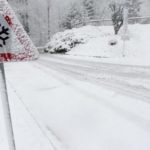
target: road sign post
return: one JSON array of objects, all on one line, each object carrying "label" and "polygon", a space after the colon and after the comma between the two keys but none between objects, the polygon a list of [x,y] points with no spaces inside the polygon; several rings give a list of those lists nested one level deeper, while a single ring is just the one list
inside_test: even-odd
[{"label": "road sign post", "polygon": [[123,47],[122,56],[125,57],[125,43],[128,39],[129,41],[128,28],[128,9],[129,8],[125,7],[123,13],[123,35],[122,33]]},{"label": "road sign post", "polygon": [[11,150],[16,150],[15,141],[14,135],[12,122],[11,115],[10,107],[8,97],[6,82],[5,72],[4,67],[4,63],[0,63],[0,92],[1,98],[3,109],[4,115],[5,125],[7,132],[7,136],[9,148]]},{"label": "road sign post", "polygon": [[0,98],[2,102],[5,124],[7,132],[8,143],[9,147],[10,150],[16,150],[15,140],[11,115],[10,105],[9,102],[7,90],[5,72],[4,66],[4,62],[24,61],[26,61],[33,60],[38,58],[39,54],[36,47],[34,45],[17,18],[14,12],[11,8],[6,0],[0,0]]}]

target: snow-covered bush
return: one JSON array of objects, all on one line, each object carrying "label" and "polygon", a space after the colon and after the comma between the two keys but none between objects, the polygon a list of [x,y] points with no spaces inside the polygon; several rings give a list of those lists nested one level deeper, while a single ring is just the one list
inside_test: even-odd
[{"label": "snow-covered bush", "polygon": [[51,41],[47,44],[47,50],[52,53],[63,53],[67,52],[77,45],[80,44],[84,43],[84,39],[80,38],[77,38],[74,33],[69,32],[67,33],[59,33],[55,35],[54,36]]},{"label": "snow-covered bush", "polygon": [[83,44],[89,41],[89,39],[93,38],[97,36],[98,30],[96,27],[88,26],[84,27],[83,27],[79,29],[75,28],[71,30],[67,30],[63,32],[56,33],[52,38],[50,42],[46,45],[46,51],[52,53],[65,53],[69,51],[73,48],[81,44]]}]

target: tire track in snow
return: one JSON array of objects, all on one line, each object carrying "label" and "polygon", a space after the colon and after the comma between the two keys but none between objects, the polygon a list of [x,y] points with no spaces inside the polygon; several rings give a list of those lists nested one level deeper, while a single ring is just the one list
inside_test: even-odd
[{"label": "tire track in snow", "polygon": [[[90,97],[92,101],[94,98],[94,100],[102,105],[103,105],[107,108],[111,109],[113,111],[118,115],[119,115],[125,119],[131,122],[140,128],[141,128],[147,132],[150,132],[150,120],[147,119],[142,117],[142,116],[137,115],[136,112],[128,111],[124,108],[122,108],[106,98],[102,97],[101,96],[94,93],[90,92],[71,82],[72,75],[70,78],[69,75],[71,74],[66,75],[67,78],[65,80],[64,78],[60,73],[60,70],[55,69],[50,67],[49,66],[38,61],[36,64],[34,62],[34,66],[38,67],[39,69],[43,71],[47,74],[51,74],[54,78],[65,84],[67,83],[67,85],[71,88],[75,90],[79,93],[87,97]],[[54,74],[53,70],[56,71]],[[61,73],[65,73],[63,72],[61,72]],[[59,71],[59,75],[58,73]],[[83,81],[82,79],[81,81]]]},{"label": "tire track in snow", "polygon": [[[106,87],[124,94],[130,96],[135,97],[139,99],[148,103],[150,103],[150,84],[149,75],[147,79],[143,78],[143,77],[139,79],[132,77],[131,78],[126,76],[126,74],[124,78],[121,73],[121,77],[120,74],[112,74],[110,73],[114,71],[108,72],[103,70],[99,71],[89,68],[82,66],[78,66],[75,64],[64,64],[56,61],[46,60],[41,59],[37,62],[39,63],[50,68],[71,76],[79,80],[88,82],[96,84],[101,86],[105,86]],[[116,67],[115,70],[116,72]],[[144,79],[144,83],[143,81]]]}]

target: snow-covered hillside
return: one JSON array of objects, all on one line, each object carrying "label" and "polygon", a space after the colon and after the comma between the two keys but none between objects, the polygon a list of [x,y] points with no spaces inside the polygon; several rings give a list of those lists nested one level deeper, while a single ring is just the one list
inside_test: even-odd
[{"label": "snow-covered hillside", "polygon": [[[150,57],[150,53],[149,49],[150,45],[149,39],[150,35],[150,25],[144,25],[137,24],[133,25],[129,25],[129,35],[130,39],[124,43],[121,37],[122,37],[122,31],[120,31],[119,35],[115,36],[114,35],[113,27],[111,26],[103,26],[97,27],[91,26],[87,26],[76,29],[68,30],[55,34],[51,40],[47,45],[48,49],[48,51],[53,52],[63,52],[67,51],[67,54],[74,55],[91,56],[106,57],[111,58],[118,57],[122,57],[123,55],[123,50],[125,50],[124,52],[126,57],[143,58],[149,58]],[[118,43],[116,45],[112,45],[109,43],[114,42]]]}]

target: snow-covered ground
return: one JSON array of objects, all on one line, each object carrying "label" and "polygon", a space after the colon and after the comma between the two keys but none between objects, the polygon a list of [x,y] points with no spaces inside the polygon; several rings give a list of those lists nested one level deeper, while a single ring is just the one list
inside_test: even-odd
[{"label": "snow-covered ground", "polygon": [[[48,45],[51,52],[55,51],[58,47],[60,50],[68,49],[66,55],[55,55],[47,54],[41,55],[40,59],[34,62],[20,63],[11,63],[5,64],[8,90],[14,129],[17,150],[71,150],[146,150],[150,150],[150,59],[150,53],[149,49],[150,45],[149,39],[150,35],[150,25],[129,25],[129,35],[130,39],[124,43],[121,38],[121,30],[118,36],[113,36],[113,28],[109,26],[105,27],[98,27],[88,26],[77,29],[69,30],[62,33],[57,33]],[[8,150],[5,128],[1,103],[0,104],[0,150]],[[118,44],[111,46],[109,43],[115,40]],[[123,52],[126,57],[122,57]]]},{"label": "snow-covered ground", "polygon": [[[46,55],[48,56],[43,56],[36,62],[6,64],[6,72],[9,96],[13,118],[14,130],[16,139],[17,149],[26,150],[32,149],[33,150],[108,150],[150,150],[150,76],[150,68],[146,67],[123,65],[100,62],[95,58],[95,60],[84,60],[66,56]],[[1,125],[0,123],[0,150],[7,150],[2,114],[1,107],[0,112]]]},{"label": "snow-covered ground", "polygon": [[[129,25],[128,29],[128,34],[130,39],[128,40],[124,43],[121,37],[122,37],[122,28],[120,31],[119,35],[115,36],[114,35],[113,27],[111,26],[103,26],[97,27],[91,26],[87,26],[75,29],[69,30],[62,32],[56,34],[47,45],[47,47],[49,46],[51,52],[52,52],[58,49],[67,49],[69,55],[88,56],[102,57],[113,58],[121,58],[124,54],[126,58],[134,59],[137,58],[143,58],[147,59],[150,57],[150,53],[149,49],[150,45],[149,39],[150,35],[150,25],[144,25],[137,24],[133,25]],[[117,44],[112,46],[109,43],[113,41],[117,42]]]}]

